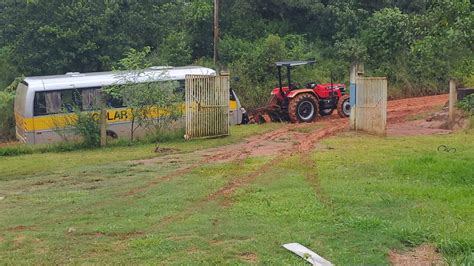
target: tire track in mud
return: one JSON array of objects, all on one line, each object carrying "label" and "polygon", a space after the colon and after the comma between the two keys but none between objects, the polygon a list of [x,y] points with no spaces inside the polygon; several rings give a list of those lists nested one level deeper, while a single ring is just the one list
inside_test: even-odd
[{"label": "tire track in mud", "polygon": [[[254,171],[244,176],[237,177],[231,180],[225,185],[206,197],[192,203],[183,210],[173,215],[165,217],[156,224],[156,228],[162,228],[171,223],[184,219],[198,210],[205,207],[207,203],[223,198],[221,205],[227,207],[232,204],[231,199],[236,190],[250,184],[257,178],[271,169],[282,160],[286,157],[297,155],[310,166],[313,167],[314,163],[307,154],[314,149],[314,145],[322,139],[336,134],[347,129],[350,121],[346,119],[336,118],[334,116],[322,118],[318,123],[323,124],[323,128],[304,133],[293,130],[307,127],[312,124],[289,124],[279,129],[257,136],[249,138],[245,143],[241,143],[195,152],[205,158],[198,163],[189,167],[181,169],[162,177],[157,180],[164,180],[188,173],[205,163],[222,162],[230,162],[228,161],[240,162],[253,155],[257,156],[262,154],[254,151],[273,144],[281,139],[286,148],[277,151],[277,156],[262,165]],[[447,99],[447,95],[440,95],[436,96],[390,101],[388,104],[388,122],[404,120],[409,115],[425,111],[428,108],[432,108],[435,106],[443,105]],[[325,194],[321,187],[320,180],[317,174],[312,171],[308,171],[306,178],[315,191],[316,196],[324,205],[331,206],[331,201],[330,196]],[[141,190],[137,190],[133,194],[148,188],[159,183],[159,181],[153,180]]]},{"label": "tire track in mud", "polygon": [[270,170],[285,158],[289,156],[293,156],[298,155],[307,160],[308,156],[307,155],[318,141],[326,137],[334,135],[346,129],[348,125],[347,119],[338,119],[332,121],[336,123],[327,125],[323,128],[306,134],[297,134],[297,144],[293,144],[291,149],[286,152],[280,154],[276,157],[263,165],[257,170],[242,178],[238,178],[231,180],[228,184],[212,194],[208,196],[207,201],[215,200],[222,196],[224,197],[223,206],[230,206],[230,199],[234,192],[239,188],[247,185],[253,182],[258,177]]},{"label": "tire track in mud", "polygon": [[[257,146],[264,141],[272,141],[289,131],[292,125],[287,125],[279,129],[256,136],[247,139],[245,143],[232,144],[217,148],[213,148],[192,152],[193,156],[204,157],[204,158],[186,167],[180,168],[166,175],[157,177],[151,180],[144,185],[130,189],[124,196],[132,196],[145,191],[163,181],[170,180],[175,177],[187,174],[200,167],[205,164],[219,162],[238,161],[242,161],[251,155],[251,151]],[[133,161],[135,163],[152,164],[158,162],[167,160],[174,157],[176,155],[170,155],[168,156],[158,157],[150,159]]]},{"label": "tire track in mud", "polygon": [[[349,120],[332,116],[322,121],[325,126],[321,129],[313,131],[307,134],[292,134],[297,138],[293,139],[299,143],[296,145],[291,145],[290,149],[282,153],[274,159],[265,164],[255,171],[241,179],[237,178],[232,180],[224,187],[212,194],[208,196],[207,200],[216,200],[220,195],[225,197],[224,205],[229,205],[229,199],[235,190],[251,182],[268,170],[276,163],[283,158],[287,156],[292,156],[298,154],[302,159],[311,163],[307,154],[313,149],[315,144],[320,140],[327,137],[332,136],[348,128]],[[392,119],[398,121],[399,119],[404,120],[408,116],[412,114],[422,112],[439,105],[443,105],[447,99],[447,95],[432,96],[413,98],[391,101],[388,102],[387,112],[388,120]],[[322,201],[329,202],[329,197],[324,195],[319,184],[319,178],[315,175],[310,174],[307,178],[314,181],[316,192],[320,195]],[[281,132],[275,132],[270,139],[274,140],[278,138]],[[304,127],[305,124],[294,124],[294,127]],[[289,134],[289,129],[284,131]]]},{"label": "tire track in mud", "polygon": [[[324,117],[317,122],[323,124],[323,129],[316,130],[307,134],[303,133],[299,133],[294,129],[305,128],[312,124],[288,124],[279,129],[256,136],[248,138],[246,142],[228,145],[221,147],[208,149],[194,152],[192,156],[205,157],[188,166],[180,168],[170,173],[163,176],[157,177],[142,186],[130,189],[125,195],[132,196],[138,193],[143,192],[155,185],[178,176],[187,174],[200,167],[205,164],[217,162],[229,162],[233,161],[240,162],[251,156],[270,156],[276,154],[282,154],[286,156],[295,152],[295,148],[300,152],[306,152],[312,150],[315,143],[321,139],[335,134],[343,130],[348,127],[348,119],[342,119],[335,115]],[[411,114],[422,112],[429,108],[439,105],[443,105],[448,99],[447,95],[438,95],[436,96],[430,96],[389,101],[387,109],[388,124],[403,121]],[[167,160],[175,155],[171,155],[133,162],[148,164]]]},{"label": "tire track in mud", "polygon": [[[172,223],[185,219],[200,209],[204,208],[209,202],[221,199],[220,205],[223,207],[229,207],[232,203],[231,199],[236,190],[252,183],[255,179],[271,170],[276,165],[289,156],[299,155],[306,160],[310,159],[307,155],[318,141],[324,138],[335,134],[347,128],[348,123],[347,119],[336,119],[336,123],[330,124],[324,122],[327,127],[306,134],[292,132],[299,136],[297,143],[293,143],[290,149],[286,152],[280,154],[266,162],[254,171],[246,175],[234,178],[221,188],[206,197],[192,203],[183,210],[173,215],[165,217],[152,227],[157,228],[163,228]],[[324,195],[320,187],[317,175],[312,175],[309,177],[317,195],[325,204],[329,202],[329,196],[319,196]],[[279,134],[269,134],[262,139],[276,139]],[[248,144],[253,144],[261,138],[256,138],[255,141],[249,141]],[[298,124],[292,126],[301,127],[309,124]],[[289,133],[291,132],[286,126],[284,132]],[[227,155],[219,158],[228,159]],[[281,133],[278,129],[276,133]]]},{"label": "tire track in mud", "polygon": [[[240,163],[245,159],[251,156],[260,156],[262,153],[254,151],[260,149],[265,150],[264,155],[267,151],[265,147],[274,145],[279,140],[286,148],[278,151],[278,155],[263,164],[253,171],[245,175],[236,177],[232,179],[225,185],[218,189],[214,192],[194,202],[190,202],[188,206],[174,214],[164,217],[150,228],[150,230],[160,230],[170,224],[183,220],[192,215],[201,209],[205,208],[210,201],[222,201],[218,203],[223,207],[229,207],[232,203],[232,197],[237,189],[247,186],[260,176],[266,173],[287,157],[309,152],[318,141],[323,138],[345,129],[348,123],[345,119],[336,119],[333,121],[322,121],[323,127],[307,133],[300,132],[294,129],[304,129],[315,124],[289,124],[279,129],[257,136],[251,137],[244,143],[234,144],[202,151],[194,152],[205,157],[200,162],[185,168],[179,169],[167,175],[156,178],[150,181],[144,186],[130,190],[127,196],[131,196],[148,189],[164,180],[168,180],[178,176],[187,174],[206,163],[222,162],[226,162],[230,161]],[[211,156],[206,156],[210,152],[212,152]],[[310,177],[313,179],[318,177]]]},{"label": "tire track in mud", "polygon": [[[144,185],[130,189],[124,196],[132,196],[145,191],[163,181],[170,180],[175,177],[187,174],[200,167],[206,164],[213,163],[234,162],[238,163],[252,156],[270,156],[278,153],[278,157],[290,155],[297,151],[307,151],[311,150],[316,141],[324,137],[334,134],[347,126],[347,119],[335,119],[330,122],[323,121],[324,128],[308,133],[302,133],[294,130],[301,128],[305,128],[313,124],[288,124],[281,128],[270,132],[247,139],[245,143],[232,144],[220,147],[193,152],[192,156],[205,157],[186,167],[180,168],[166,175],[157,177],[149,181]],[[159,157],[150,159],[133,161],[135,163],[152,164],[161,161],[165,161],[174,155]],[[243,182],[234,182],[235,186]],[[233,191],[234,189],[228,188],[223,190],[229,190]]]}]

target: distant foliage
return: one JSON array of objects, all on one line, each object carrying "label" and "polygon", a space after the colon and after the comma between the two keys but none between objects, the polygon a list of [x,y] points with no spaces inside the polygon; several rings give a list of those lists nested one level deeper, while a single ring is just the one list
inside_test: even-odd
[{"label": "distant foliage", "polygon": [[[233,39],[228,40],[224,39],[221,45],[225,48],[221,51],[222,58],[227,58],[232,61],[228,62],[230,68],[233,76],[239,77],[238,81],[232,82],[231,86],[236,90],[244,106],[248,108],[253,108],[265,105],[269,98],[271,90],[278,85],[277,70],[275,66],[275,62],[287,59],[298,59],[302,60],[311,59],[315,59],[317,63],[313,66],[301,67],[292,70],[292,80],[303,86],[309,81],[324,82],[343,82],[348,80],[348,64],[343,62],[336,64],[322,58],[321,53],[317,46],[308,42],[302,35],[287,35],[283,37],[271,34],[254,42],[234,42]],[[283,80],[284,86],[287,82],[285,69],[283,69]],[[235,51],[247,51],[243,53],[235,53]]]},{"label": "distant foliage", "polygon": [[14,79],[12,83],[5,87],[4,90],[0,90],[0,141],[7,141],[15,139],[15,126],[14,109],[14,105],[15,91],[18,84],[20,82],[23,80],[23,76],[18,78]]},{"label": "distant foliage", "polygon": [[15,126],[13,110],[14,97],[14,93],[6,91],[0,91],[0,141],[5,141],[13,139],[15,135]]},{"label": "distant foliage", "polygon": [[[276,83],[274,60],[317,58],[318,64],[312,69],[297,70],[295,78],[329,82],[332,76],[334,80],[348,82],[349,67],[352,61],[364,62],[367,75],[388,76],[390,97],[403,97],[446,92],[449,78],[454,78],[466,84],[471,83],[474,70],[474,18],[472,0],[439,0],[435,1],[417,0],[377,1],[268,0],[264,1],[242,0],[220,1],[220,60],[216,67],[229,69],[233,76],[239,75],[241,82],[232,84],[244,97],[243,106],[254,107],[265,101],[271,89]],[[134,48],[137,52],[150,46],[146,61],[154,65],[169,65],[176,66],[209,62],[213,55],[213,0],[141,1],[89,1],[85,0],[69,1],[36,1],[1,1],[0,7],[0,90],[18,76],[57,74],[73,71],[85,72],[111,70],[122,57],[124,52]]]},{"label": "distant foliage", "polygon": [[472,115],[474,115],[474,94],[470,94],[457,103],[457,107],[464,111],[468,112]]},{"label": "distant foliage", "polygon": [[192,63],[192,54],[191,41],[188,32],[173,32],[164,39],[162,45],[153,52],[149,58],[150,62],[154,65],[160,65],[179,66],[188,65]]}]

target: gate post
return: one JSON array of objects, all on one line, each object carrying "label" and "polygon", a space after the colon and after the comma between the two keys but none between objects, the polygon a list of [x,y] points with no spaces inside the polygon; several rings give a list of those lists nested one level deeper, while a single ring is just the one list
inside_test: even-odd
[{"label": "gate post", "polygon": [[360,130],[374,134],[383,136],[386,135],[387,98],[387,79],[384,77],[360,77],[356,79],[356,84],[357,90],[356,99],[355,126],[356,130]]},{"label": "gate post", "polygon": [[350,127],[352,130],[356,130],[356,118],[357,100],[356,102],[357,92],[356,81],[357,77],[359,77],[363,76],[364,72],[364,65],[361,63],[354,62],[351,64],[350,75],[350,103],[351,107],[350,120]]}]

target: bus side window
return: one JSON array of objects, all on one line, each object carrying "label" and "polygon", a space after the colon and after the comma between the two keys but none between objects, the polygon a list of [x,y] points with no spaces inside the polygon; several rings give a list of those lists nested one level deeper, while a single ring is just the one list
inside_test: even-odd
[{"label": "bus side window", "polygon": [[107,106],[113,108],[121,108],[126,107],[121,99],[118,99],[108,96],[106,100]]},{"label": "bus side window", "polygon": [[57,91],[51,91],[49,92],[38,92],[35,94],[34,107],[34,115],[40,115],[55,114],[60,112],[61,110],[61,93]]},{"label": "bus side window", "polygon": [[45,93],[41,92],[37,92],[35,93],[34,104],[34,116],[45,115],[47,114],[46,104]]},{"label": "bus side window", "polygon": [[81,107],[81,98],[79,92],[76,90],[65,90],[61,91],[36,92],[34,102],[34,115],[36,116],[52,114],[55,114],[63,112],[73,112],[75,107]]},{"label": "bus side window", "polygon": [[81,90],[82,108],[82,110],[90,111],[99,109],[102,96],[100,92],[99,88],[86,88]]},{"label": "bus side window", "polygon": [[172,82],[176,82],[175,87],[176,87],[174,91],[175,91],[176,95],[177,93],[184,102],[185,98],[185,80],[177,80],[177,82],[175,81]]},{"label": "bus side window", "polygon": [[72,112],[73,112],[75,108],[81,108],[82,106],[82,102],[80,94],[78,90],[65,90],[60,92],[61,107],[63,108],[63,111]]}]

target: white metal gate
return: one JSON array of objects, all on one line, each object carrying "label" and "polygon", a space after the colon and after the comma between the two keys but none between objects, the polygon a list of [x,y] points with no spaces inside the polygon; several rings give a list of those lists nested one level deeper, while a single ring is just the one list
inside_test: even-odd
[{"label": "white metal gate", "polygon": [[350,114],[355,116],[355,130],[362,130],[371,133],[382,135],[386,135],[387,102],[387,79],[384,77],[356,77],[355,104],[354,112]]},{"label": "white metal gate", "polygon": [[185,94],[186,132],[185,139],[208,137],[212,137],[229,135],[229,76],[221,76],[191,75],[187,75],[185,79]]}]

